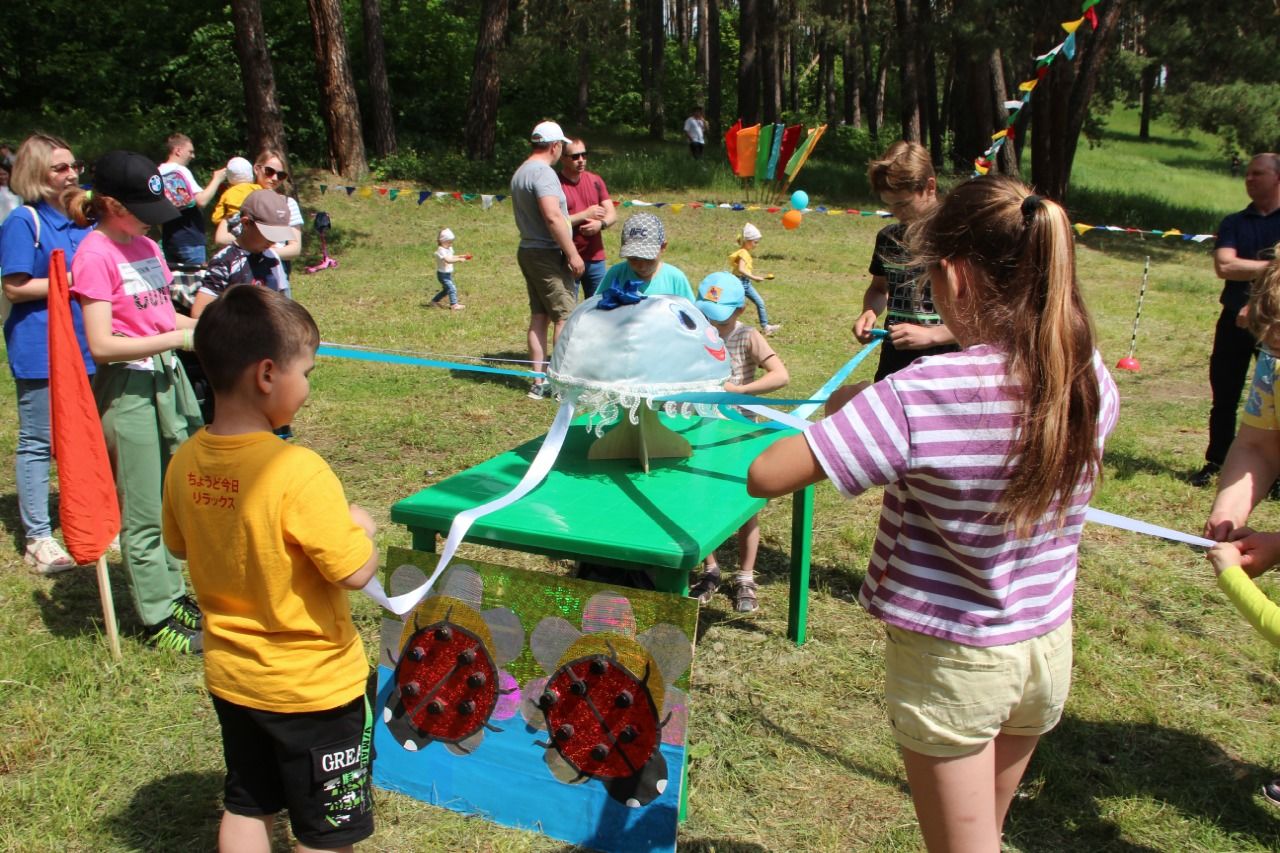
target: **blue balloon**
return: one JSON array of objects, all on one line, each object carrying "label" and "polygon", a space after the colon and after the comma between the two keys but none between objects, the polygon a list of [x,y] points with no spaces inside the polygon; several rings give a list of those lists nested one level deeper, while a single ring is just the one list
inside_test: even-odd
[{"label": "blue balloon", "polygon": [[793,208],[797,210],[803,210],[807,208],[809,203],[809,198],[806,192],[802,190],[798,190],[793,192],[790,198],[790,203]]}]

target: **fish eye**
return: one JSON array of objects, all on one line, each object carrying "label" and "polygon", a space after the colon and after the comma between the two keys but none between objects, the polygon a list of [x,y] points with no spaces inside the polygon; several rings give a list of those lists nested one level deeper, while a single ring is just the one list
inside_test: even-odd
[{"label": "fish eye", "polygon": [[695,317],[692,316],[690,312],[678,305],[672,304],[670,308],[684,330],[692,332],[698,329],[699,325]]}]

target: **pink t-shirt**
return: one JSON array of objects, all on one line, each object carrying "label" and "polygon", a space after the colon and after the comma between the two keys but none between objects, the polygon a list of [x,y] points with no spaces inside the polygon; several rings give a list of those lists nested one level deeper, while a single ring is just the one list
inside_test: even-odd
[{"label": "pink t-shirt", "polygon": [[97,230],[85,237],[73,259],[71,292],[85,298],[110,302],[112,310],[112,333],[132,338],[145,337],[172,331],[176,328],[176,315],[168,292],[172,275],[156,243],[147,237],[137,237],[126,244],[118,243]]}]

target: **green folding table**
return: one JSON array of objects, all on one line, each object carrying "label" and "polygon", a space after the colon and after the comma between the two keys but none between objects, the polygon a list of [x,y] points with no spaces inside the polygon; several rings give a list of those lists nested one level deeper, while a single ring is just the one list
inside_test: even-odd
[{"label": "green folding table", "polygon": [[[635,460],[587,460],[587,449],[596,436],[585,429],[581,418],[573,423],[559,457],[546,479],[532,492],[510,506],[475,520],[465,540],[502,548],[627,568],[650,569],[659,590],[686,596],[689,574],[712,551],[731,538],[739,527],[766,503],[746,494],[746,471],[755,457],[781,436],[795,433],[720,418],[663,418],[664,423],[691,443],[693,455],[685,459],[653,459],[647,475]],[[520,481],[542,443],[540,437],[427,488],[392,505],[391,519],[410,528],[415,550],[435,551],[436,536],[446,534],[456,514],[506,494]],[[800,645],[806,638],[812,514],[812,487],[793,494],[788,636]]]}]

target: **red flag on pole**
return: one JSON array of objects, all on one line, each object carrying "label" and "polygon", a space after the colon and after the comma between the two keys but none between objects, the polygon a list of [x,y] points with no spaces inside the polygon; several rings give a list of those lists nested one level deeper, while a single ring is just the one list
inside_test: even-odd
[{"label": "red flag on pole", "polygon": [[50,377],[49,397],[53,453],[57,461],[60,487],[59,513],[66,547],[77,564],[93,563],[104,554],[120,528],[120,514],[115,486],[100,419],[85,369],[80,345],[74,329],[64,251],[55,249],[51,257],[49,271],[48,313]]}]

